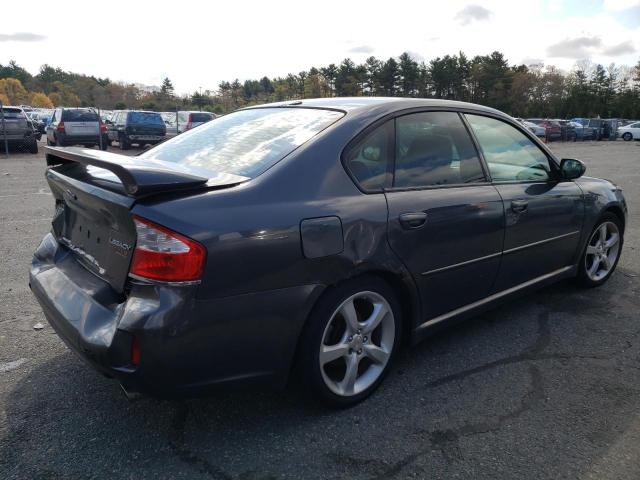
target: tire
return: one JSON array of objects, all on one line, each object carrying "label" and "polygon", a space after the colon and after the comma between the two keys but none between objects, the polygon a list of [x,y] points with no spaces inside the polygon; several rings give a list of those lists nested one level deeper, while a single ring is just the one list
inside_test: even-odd
[{"label": "tire", "polygon": [[591,233],[579,260],[577,279],[582,286],[590,288],[600,286],[608,280],[615,270],[621,254],[624,241],[624,233],[622,223],[617,215],[607,212],[601,216]]},{"label": "tire", "polygon": [[106,141],[103,141],[101,145],[99,143],[98,146],[102,151],[106,151],[107,150],[109,145],[110,145],[110,142]]},{"label": "tire", "polygon": [[50,146],[55,146],[56,144],[56,142],[54,141],[50,141],[47,137],[47,145]]},{"label": "tire", "polygon": [[[373,393],[380,384],[389,370],[401,340],[401,309],[394,291],[389,285],[378,277],[366,276],[347,281],[326,293],[319,301],[308,318],[299,343],[297,367],[307,391],[330,406],[344,408],[357,404]],[[341,312],[351,312],[354,316],[347,316]],[[347,321],[349,317],[356,320]]]},{"label": "tire", "polygon": [[38,152],[38,144],[36,139],[34,138],[32,141],[28,142],[27,147],[28,152],[32,154],[37,154]]},{"label": "tire", "polygon": [[124,135],[120,135],[119,138],[119,146],[121,150],[129,150],[130,148],[130,143],[129,143]]},{"label": "tire", "polygon": [[633,139],[633,135],[629,132],[625,132],[622,136],[623,140],[625,141],[629,141]]},{"label": "tire", "polygon": [[66,145],[66,144],[60,140],[59,141],[58,137],[55,137],[55,145],[61,147],[67,146]]}]

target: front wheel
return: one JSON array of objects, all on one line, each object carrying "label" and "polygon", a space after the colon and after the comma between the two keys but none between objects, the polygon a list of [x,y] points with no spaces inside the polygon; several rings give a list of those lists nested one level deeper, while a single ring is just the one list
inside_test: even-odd
[{"label": "front wheel", "polygon": [[617,216],[611,213],[605,213],[594,228],[581,257],[578,273],[578,279],[581,284],[587,287],[594,287],[599,286],[606,282],[615,270],[622,250],[623,240],[623,230],[621,221]]},{"label": "front wheel", "polygon": [[363,277],[349,281],[333,290],[321,299],[310,316],[301,340],[299,365],[304,381],[314,394],[330,406],[347,407],[364,400],[379,386],[387,372],[400,342],[401,311],[394,291],[387,283],[376,277]]},{"label": "front wheel", "polygon": [[625,132],[622,136],[623,140],[628,141],[632,140],[633,137],[631,133],[629,132]]}]

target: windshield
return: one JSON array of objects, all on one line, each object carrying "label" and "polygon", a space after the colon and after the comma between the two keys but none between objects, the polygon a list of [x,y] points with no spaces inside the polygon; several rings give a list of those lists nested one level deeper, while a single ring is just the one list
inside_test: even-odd
[{"label": "windshield", "polygon": [[161,115],[157,113],[143,112],[129,112],[129,123],[146,124],[151,124],[164,125]]},{"label": "windshield", "polygon": [[142,154],[141,158],[171,162],[254,178],[263,172],[324,129],[342,117],[344,113],[328,110],[301,108],[261,108],[238,111],[222,117],[180,135],[157,146]]}]

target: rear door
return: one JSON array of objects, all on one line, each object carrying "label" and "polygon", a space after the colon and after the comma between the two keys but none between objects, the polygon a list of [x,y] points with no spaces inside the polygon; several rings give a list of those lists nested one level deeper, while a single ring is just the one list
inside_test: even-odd
[{"label": "rear door", "polygon": [[584,214],[584,201],[581,189],[573,181],[561,181],[554,161],[520,129],[502,120],[486,116],[465,114],[477,139],[495,186],[503,199],[506,222],[503,257],[500,271],[494,290],[501,291],[558,271],[573,264],[579,242]]},{"label": "rear door", "polygon": [[437,322],[439,316],[483,298],[489,294],[498,272],[504,236],[504,212],[500,195],[488,181],[469,133],[457,112],[416,112],[395,119],[395,167],[392,187],[386,191],[389,212],[388,234],[391,247],[400,257],[411,272],[420,290],[425,321]]},{"label": "rear door", "polygon": [[97,113],[93,111],[84,109],[68,109],[63,111],[62,118],[64,122],[65,130],[66,134],[70,136],[83,137],[89,137],[93,136],[98,137],[99,133],[99,117]]}]

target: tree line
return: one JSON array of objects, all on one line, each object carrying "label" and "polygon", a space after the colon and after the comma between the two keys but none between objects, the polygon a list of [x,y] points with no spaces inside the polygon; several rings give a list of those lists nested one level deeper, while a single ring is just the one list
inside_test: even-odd
[{"label": "tree line", "polygon": [[133,85],[65,71],[45,64],[35,76],[13,61],[0,66],[0,101],[12,104],[30,103],[34,106],[93,106],[105,109],[140,108],[163,111],[177,109],[201,109],[223,114],[245,106],[270,102],[322,97],[349,96],[392,96],[451,99],[476,103],[492,107],[520,117],[603,117],[640,118],[640,60],[634,67],[594,64],[588,61],[578,62],[568,74],[552,66],[534,65],[511,65],[501,52],[470,58],[462,52],[421,62],[406,52],[397,57],[382,60],[372,56],[359,65],[348,57],[340,63],[310,69],[281,77],[226,81],[221,82],[216,90],[207,90],[189,95],[176,95],[171,79],[165,78],[160,89],[150,92]]}]

